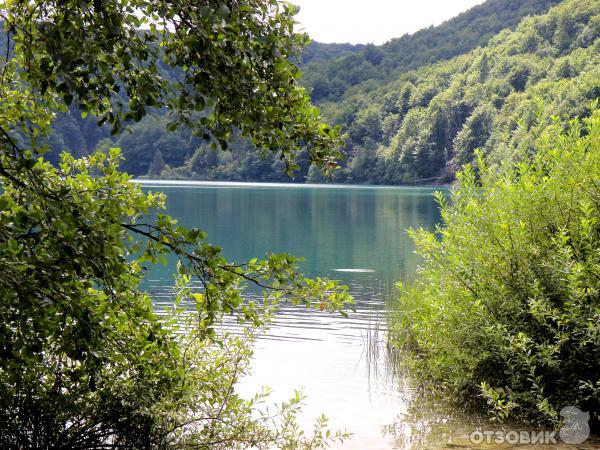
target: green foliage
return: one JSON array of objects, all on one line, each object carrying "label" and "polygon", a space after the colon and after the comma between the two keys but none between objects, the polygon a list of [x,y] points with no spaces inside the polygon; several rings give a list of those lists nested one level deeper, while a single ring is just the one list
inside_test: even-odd
[{"label": "green foliage", "polygon": [[[165,108],[169,111],[171,132],[183,124],[196,134],[223,147],[236,129],[257,147],[280,155],[290,173],[295,169],[294,157],[303,147],[308,149],[311,161],[325,168],[339,157],[338,147],[340,142],[335,129],[322,124],[318,109],[312,106],[304,89],[297,82],[301,72],[290,61],[298,56],[301,48],[309,40],[306,36],[293,33],[294,7],[274,0],[262,1],[256,0],[233,5],[223,0],[212,0],[204,4],[188,1],[174,3],[139,0],[131,2],[114,1],[89,3],[41,1],[14,1],[1,17],[17,42],[16,51],[24,56],[20,62],[29,83],[41,92],[52,91],[60,95],[67,105],[75,104],[85,113],[92,112],[100,124],[111,124],[113,133],[119,132],[128,121],[139,121],[153,108]],[[164,67],[178,68],[178,76],[165,74]]]},{"label": "green foliage", "polygon": [[159,177],[166,168],[165,162],[161,151],[157,149],[155,152],[153,159],[148,170],[148,177]]},{"label": "green foliage", "polygon": [[[347,149],[349,170],[347,181],[386,184],[451,182],[462,165],[472,160],[475,149],[480,148],[493,166],[518,161],[532,151],[527,135],[532,125],[539,98],[545,102],[545,113],[567,119],[588,116],[587,104],[600,96],[600,33],[596,23],[600,14],[600,3],[590,0],[566,0],[543,15],[523,19],[514,31],[504,30],[490,40],[487,46],[445,62],[421,68],[413,72],[399,73],[396,80],[383,83],[365,83],[349,92],[341,103],[323,104],[323,112],[335,123],[342,124],[348,133]],[[374,161],[369,166],[379,170],[363,170],[365,139],[370,139]],[[564,36],[568,34],[568,46]]]},{"label": "green foliage", "polygon": [[421,229],[411,231],[424,262],[415,283],[409,286],[400,286],[397,308],[391,318],[391,344],[406,354],[407,365],[417,373],[429,389],[444,393],[452,401],[482,408],[500,420],[518,418],[540,423],[557,424],[562,406],[573,405],[590,412],[597,426],[600,412],[600,186],[600,111],[595,103],[592,115],[583,121],[572,120],[565,132],[557,120],[539,125],[533,135],[534,155],[513,166],[497,172],[486,165],[481,155],[461,172],[449,199],[439,194],[443,223],[434,234]]},{"label": "green foliage", "polygon": [[[409,71],[401,64],[393,65],[395,52],[387,53],[394,41],[381,47],[366,46],[348,50],[341,67],[323,76],[328,84],[339,85],[338,74],[350,77],[367,66],[375,69],[356,78],[357,85],[350,90],[342,89],[321,105],[325,116],[345,129],[348,137],[345,151],[350,156],[333,178],[335,182],[386,184],[419,183],[443,183],[451,181],[462,165],[472,161],[474,149],[481,148],[492,165],[499,165],[504,161],[518,161],[531,150],[527,139],[528,127],[532,124],[539,97],[545,101],[546,113],[566,118],[587,116],[586,104],[600,96],[598,56],[600,45],[600,10],[597,2],[568,0],[547,12],[549,2],[488,2],[443,25],[400,40],[409,48],[425,36],[432,46],[442,48],[441,42],[463,42],[449,37],[468,29],[474,40],[487,46],[472,50],[470,46],[460,50],[470,52],[449,60]],[[166,163],[173,169],[164,173],[165,177],[218,180],[291,181],[272,168],[281,164],[279,157],[259,151],[247,141],[230,140],[233,152],[219,156],[217,166],[206,168],[196,164],[195,153],[205,154],[207,146],[190,137],[191,130],[180,129],[177,143],[164,130],[169,118],[160,116],[155,123],[147,118],[132,128],[132,136],[124,135],[110,144],[125,148],[125,168],[136,176],[145,175],[157,147],[173,149]],[[295,159],[299,176],[293,181],[315,180],[315,169],[309,174],[310,154],[301,150]],[[305,66],[313,97],[318,98],[321,81],[311,81],[313,76],[333,64],[334,59]],[[514,26],[514,31],[507,29],[493,36],[498,31],[491,24],[501,17]],[[444,59],[434,51],[422,63]],[[526,11],[545,14],[522,18]],[[374,63],[380,59],[380,51],[385,55],[376,66],[366,59],[366,54]]]},{"label": "green foliage", "polygon": [[354,45],[352,44],[328,43],[328,44],[312,41],[305,46],[302,52],[301,59],[302,65],[319,62],[322,63],[347,54],[360,51],[365,46],[361,44]]},{"label": "green foliage", "polygon": [[166,165],[173,167],[180,167],[185,165],[198,147],[209,148],[210,146],[203,143],[201,138],[193,136],[189,129],[182,126],[173,131],[168,131],[167,126],[170,122],[169,116],[161,115],[159,116],[147,116],[137,123],[130,125],[125,132],[112,138],[105,138],[98,143],[98,149],[103,150],[113,147],[123,148],[124,159],[121,163],[121,169],[134,176],[145,176],[150,170],[156,153],[160,151]]},{"label": "green foliage", "polygon": [[[45,154],[57,160],[51,145],[87,145],[84,138],[62,143],[50,129],[56,115],[63,115],[60,126],[73,131],[95,115],[118,131],[125,120],[141,120],[147,108],[170,104],[175,114],[172,128],[181,122],[191,128],[192,111],[205,102],[212,102],[211,111],[204,111],[199,124],[217,141],[234,128],[256,144],[269,144],[265,151],[277,151],[291,170],[291,160],[300,144],[308,144],[315,164],[326,167],[336,153],[337,132],[323,124],[295,81],[295,67],[286,61],[293,47],[304,39],[292,34],[290,7],[274,2],[246,2],[229,7],[225,3],[99,2],[12,2],[1,11],[10,45],[15,40],[14,56],[2,62],[0,93],[0,444],[6,448],[290,448],[321,448],[348,435],[325,430],[326,420],[318,418],[312,434],[303,434],[296,424],[301,395],[271,411],[264,406],[265,393],[247,401],[236,396],[235,384],[249,369],[252,339],[265,328],[276,303],[283,300],[334,312],[352,300],[346,287],[325,279],[305,279],[297,270],[297,259],[288,255],[267,255],[265,259],[229,263],[201,230],[178,227],[177,220],[161,213],[166,200],[162,194],[146,193],[118,168],[122,158],[118,148],[92,154],[77,148],[87,157],[77,158],[64,152],[56,165],[42,159]],[[165,312],[157,311],[139,284],[151,266],[169,257],[178,258],[174,303]],[[161,41],[168,64],[188,64],[180,85],[168,86],[159,73],[153,44],[159,23],[168,24]],[[165,170],[169,155],[155,147],[149,173]],[[232,336],[220,330],[226,315],[238,321],[244,332]],[[265,290],[263,301],[250,301],[243,295],[247,284],[255,284]],[[73,121],[65,104],[72,103],[83,109],[81,121]],[[127,105],[120,103],[119,89],[127,90]],[[232,83],[229,77],[242,75],[244,82]],[[199,281],[200,288],[192,288],[192,279]],[[139,31],[145,22],[152,31]]]},{"label": "green foliage", "polygon": [[[512,92],[526,92],[533,67],[539,67],[536,77],[548,67],[560,67],[558,79],[574,78],[581,74],[581,65],[569,63],[569,55],[574,48],[588,48],[599,36],[593,17],[582,29],[585,18],[572,16],[572,11],[559,15],[566,18],[564,28],[554,16],[551,27],[523,27],[523,43],[515,47],[513,42],[515,34],[503,33],[502,40],[492,38],[507,26],[513,31],[528,14],[544,14],[557,0],[490,0],[442,24],[390,42],[381,46],[310,43],[300,56],[305,77],[300,80],[309,89],[313,99],[321,102],[327,116],[347,130],[350,159],[334,178],[335,182],[382,183],[395,184],[407,182],[418,183],[446,181],[452,178],[460,164],[471,161],[474,139],[454,141],[470,114],[486,103],[498,109]],[[100,148],[122,147],[125,158],[123,168],[135,176],[145,176],[156,150],[160,149],[171,169],[165,172],[164,177],[211,180],[300,182],[320,171],[308,173],[314,153],[307,149],[300,150],[288,165],[296,164],[296,175],[293,180],[272,169],[284,163],[280,155],[262,151],[248,141],[236,142],[236,129],[226,142],[235,151],[219,156],[218,168],[200,168],[190,161],[198,150],[202,155],[209,146],[192,137],[194,127],[179,126],[176,139],[165,130],[172,120],[165,109],[152,109],[158,116],[155,121],[148,118],[129,128],[132,134],[101,142]],[[437,95],[446,96],[431,112],[436,121],[436,125],[419,124],[431,131],[418,137],[409,136],[411,142],[416,139],[422,142],[413,159],[410,148],[389,148],[392,140],[402,127],[403,120],[410,109],[418,107],[428,108]],[[80,127],[59,128],[52,147],[62,151],[71,136],[81,136],[88,154],[99,140],[86,125],[91,118],[79,119],[79,112],[71,112],[72,121]],[[161,62],[155,70],[168,85],[178,83],[184,75],[180,69],[170,67]],[[534,52],[541,46],[547,57],[542,66],[536,60],[532,65],[527,57],[521,58],[518,64],[508,60],[513,56]],[[569,47],[559,43],[558,29],[570,41]],[[473,52],[458,62],[439,63],[469,52]],[[497,48],[505,37],[512,44],[499,52]],[[473,50],[487,45],[494,47],[490,53]],[[452,84],[466,86],[444,95]],[[121,101],[126,102],[128,97],[121,92]],[[557,54],[565,56],[557,65]],[[444,117],[444,108],[450,117]],[[424,123],[428,114],[422,114]]]},{"label": "green foliage", "polygon": [[319,61],[306,65],[304,84],[311,89],[312,98],[316,101],[338,101],[353,87],[372,80],[383,82],[394,80],[398,74],[446,60],[471,51],[476,48],[486,46],[491,38],[505,28],[514,29],[524,17],[546,12],[550,7],[557,4],[560,0],[489,0],[436,27],[425,28],[413,34],[394,39],[378,47],[368,46],[331,60]]},{"label": "green foliage", "polygon": [[[22,186],[7,182],[2,198],[0,260],[4,269],[0,290],[2,298],[2,364],[0,440],[7,446],[16,444],[44,448],[59,444],[74,448],[98,447],[109,436],[126,449],[192,442],[206,448],[231,448],[246,442],[280,439],[285,427],[272,429],[252,418],[253,406],[236,397],[232,387],[247,370],[251,353],[248,346],[254,334],[267,322],[264,309],[285,294],[289,301],[339,309],[348,298],[345,290],[339,290],[332,282],[305,280],[295,271],[295,259],[285,255],[271,255],[266,261],[253,260],[240,265],[226,262],[219,249],[206,244],[204,232],[176,227],[176,220],[159,214],[156,223],[143,222],[152,209],[164,207],[164,195],[145,194],[116,168],[120,153],[113,150],[107,160],[102,153],[80,161],[65,154],[59,170],[39,161],[30,168],[35,175]],[[171,252],[180,258],[178,295],[173,310],[159,320],[148,296],[138,289],[145,265],[156,262]],[[215,327],[227,313],[249,324],[244,340],[216,332]],[[247,279],[270,290],[263,305],[244,302],[240,282]],[[192,273],[204,285],[202,291],[192,291],[187,287]],[[190,317],[183,305],[193,305],[197,313]],[[41,186],[49,190],[43,195],[37,191]],[[178,337],[180,328],[187,332]]]},{"label": "green foliage", "polygon": [[454,139],[453,146],[456,150],[453,172],[457,172],[460,168],[471,161],[476,150],[482,148],[490,137],[492,133],[493,120],[496,114],[496,110],[492,105],[486,104],[481,104],[471,114],[465,122],[462,128],[456,135]]}]

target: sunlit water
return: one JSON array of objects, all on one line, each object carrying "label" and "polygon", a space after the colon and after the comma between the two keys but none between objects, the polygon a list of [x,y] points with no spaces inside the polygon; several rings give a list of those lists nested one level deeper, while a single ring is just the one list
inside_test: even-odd
[{"label": "sunlit water", "polygon": [[[396,416],[406,410],[404,394],[385,364],[373,364],[378,354],[384,352],[385,299],[394,282],[404,274],[414,272],[418,260],[406,229],[422,226],[431,229],[440,218],[432,195],[434,189],[271,185],[223,183],[167,183],[145,182],[146,189],[168,193],[168,213],[177,218],[182,225],[207,230],[210,243],[222,246],[226,257],[235,261],[264,256],[266,252],[284,252],[306,258],[300,267],[306,275],[331,277],[348,284],[357,301],[356,311],[347,317],[295,307],[284,307],[277,316],[267,335],[260,338],[256,345],[253,373],[239,388],[241,393],[249,396],[266,386],[273,388],[272,401],[284,401],[294,394],[294,389],[302,388],[307,397],[303,418],[306,424],[323,412],[331,420],[330,427],[350,431],[355,436],[343,448],[367,449],[390,448],[392,439],[383,435],[382,427],[393,423]],[[159,302],[169,295],[172,282],[172,267],[154,269],[148,288]]]},{"label": "sunlit water", "polygon": [[[467,435],[476,425],[462,420],[456,424],[428,409],[422,422],[407,415],[410,390],[394,374],[385,353],[385,302],[396,280],[413,275],[419,260],[407,231],[410,227],[423,227],[431,230],[440,219],[431,188],[411,188],[215,183],[143,182],[147,189],[168,193],[168,212],[184,226],[197,227],[209,233],[209,242],[223,247],[224,255],[235,262],[263,256],[268,252],[284,252],[307,258],[300,267],[308,275],[339,279],[348,285],[357,302],[356,311],[347,317],[295,307],[284,306],[266,335],[261,337],[256,344],[252,375],[244,380],[237,389],[241,394],[250,397],[265,385],[273,389],[272,401],[284,401],[291,397],[296,389],[302,388],[307,397],[302,424],[308,426],[315,417],[323,413],[330,419],[331,428],[348,430],[354,437],[340,447],[344,449],[435,448],[448,446],[471,448]],[[171,267],[153,270],[148,287],[158,303],[169,300],[173,280]]]}]

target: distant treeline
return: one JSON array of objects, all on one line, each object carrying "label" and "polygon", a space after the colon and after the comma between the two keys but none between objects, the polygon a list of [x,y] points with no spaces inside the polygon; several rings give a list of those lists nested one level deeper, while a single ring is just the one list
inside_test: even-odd
[{"label": "distant treeline", "polygon": [[[334,182],[386,184],[420,183],[425,184],[451,181],[458,168],[471,160],[475,149],[480,148],[494,165],[517,160],[531,151],[531,128],[540,109],[561,117],[586,116],[589,101],[600,96],[600,3],[595,0],[490,0],[444,23],[391,41],[381,46],[310,43],[302,57],[303,82],[332,124],[341,125],[348,135],[346,150],[348,157],[335,176]],[[62,149],[80,155],[111,146],[121,147],[126,159],[121,167],[135,176],[215,180],[324,182],[321,172],[309,166],[308,156],[300,155],[297,161],[300,169],[292,181],[282,172],[283,164],[274,156],[265,156],[246,141],[234,140],[227,151],[215,150],[185,129],[169,132],[165,129],[169,119],[162,111],[133,125],[117,139],[110,138],[108,130],[97,127],[93,117],[82,118],[78,111],[72,110],[57,119],[49,157],[55,160]]]}]

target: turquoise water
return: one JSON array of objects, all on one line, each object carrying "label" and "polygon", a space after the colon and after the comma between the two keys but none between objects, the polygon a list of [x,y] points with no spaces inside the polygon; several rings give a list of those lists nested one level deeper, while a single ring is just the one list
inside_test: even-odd
[{"label": "turquoise water", "polygon": [[[357,301],[356,311],[348,317],[284,306],[267,334],[257,342],[252,376],[244,380],[238,391],[249,396],[268,385],[273,389],[273,398],[278,401],[288,399],[296,388],[302,388],[308,397],[304,419],[308,425],[316,415],[323,413],[330,418],[332,427],[348,429],[355,437],[341,448],[351,449],[393,448],[393,439],[382,432],[382,428],[393,424],[399,414],[406,413],[406,393],[385,364],[379,364],[385,351],[385,299],[396,280],[413,275],[418,263],[413,244],[406,231],[412,227],[433,228],[439,220],[439,213],[432,196],[434,190],[426,188],[267,185],[263,184],[145,182],[146,189],[168,193],[168,213],[177,218],[182,225],[199,228],[208,232],[210,242],[223,247],[224,254],[231,260],[239,261],[262,256],[267,252],[285,252],[306,258],[301,267],[305,274],[339,279],[348,284]],[[159,301],[169,295],[172,278],[172,266],[152,271],[148,288]]]},{"label": "turquoise water", "polygon": [[408,228],[421,226],[432,228],[439,219],[439,213],[432,197],[433,189],[420,188],[321,186],[219,183],[202,183],[178,185],[166,182],[160,184],[150,183],[146,185],[152,190],[168,193],[168,213],[177,218],[182,225],[199,227],[209,233],[209,242],[223,246],[226,257],[237,260],[264,255],[267,251],[288,253],[305,257],[303,268],[310,275],[334,275],[336,270],[363,269],[377,274],[377,279],[397,280],[400,275],[413,271],[417,260],[414,254],[414,246],[406,232]]},{"label": "turquoise water", "polygon": [[[406,383],[393,372],[402,361],[391,361],[385,346],[385,302],[395,280],[413,277],[419,261],[406,230],[412,227],[423,227],[431,230],[441,218],[432,196],[434,189],[416,188],[212,183],[144,182],[146,189],[168,193],[168,212],[186,226],[200,228],[208,232],[210,243],[222,246],[227,257],[239,261],[261,256],[270,251],[286,252],[306,258],[301,270],[312,276],[325,276],[341,280],[348,284],[357,301],[356,311],[347,317],[283,305],[267,334],[260,337],[256,344],[252,375],[244,379],[237,388],[240,394],[249,397],[269,385],[273,390],[272,402],[285,401],[293,395],[294,389],[301,388],[308,397],[300,425],[310,427],[315,417],[323,413],[330,417],[330,428],[347,429],[354,437],[344,445],[331,447],[352,450],[447,448],[472,448],[569,449],[568,445],[473,445],[468,436],[475,430],[522,430],[517,426],[497,426],[480,418],[466,417],[442,404],[420,404]],[[171,299],[174,266],[154,268],[146,285],[158,305]],[[600,439],[596,437],[577,447],[583,449],[600,448]]]}]

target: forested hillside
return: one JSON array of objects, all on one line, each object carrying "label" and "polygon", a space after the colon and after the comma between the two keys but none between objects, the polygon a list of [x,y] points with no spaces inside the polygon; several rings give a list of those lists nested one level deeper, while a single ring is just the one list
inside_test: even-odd
[{"label": "forested hillside", "polygon": [[593,0],[567,0],[543,15],[524,19],[514,32],[505,30],[491,40],[489,45],[448,61],[401,74],[396,80],[379,86],[366,85],[356,89],[340,103],[330,103],[324,106],[325,114],[336,123],[348,124],[348,150],[351,156],[348,165],[338,176],[345,181],[395,184],[418,182],[425,183],[451,180],[459,167],[472,159],[474,150],[480,147],[492,164],[508,163],[525,155],[530,150],[531,128],[540,109],[564,120],[578,116],[587,116],[589,103],[600,96],[600,2]]},{"label": "forested hillside", "polygon": [[[475,148],[481,148],[494,163],[516,159],[528,151],[529,129],[542,100],[547,111],[564,118],[587,114],[586,105],[600,94],[600,77],[598,61],[600,26],[600,2],[593,0],[567,0],[550,10],[558,0],[490,0],[445,23],[389,42],[381,46],[313,43],[306,48],[302,59],[303,81],[330,121],[347,131],[347,160],[335,176],[335,182],[390,184],[415,183],[427,184],[451,181],[458,167],[471,159]],[[94,118],[80,118],[79,113],[72,111],[57,120],[52,145],[54,155],[64,148],[78,149],[80,155],[98,148],[121,147],[126,158],[122,168],[136,176],[217,180],[290,181],[282,171],[272,168],[284,165],[275,155],[266,157],[245,140],[232,140],[226,153],[212,148],[183,128],[167,133],[168,118],[160,112],[154,117],[146,117],[117,139],[111,138],[107,131],[96,128]],[[308,166],[308,157],[300,156],[295,181],[324,181],[319,171]]]},{"label": "forested hillside", "polygon": [[489,0],[436,27],[430,27],[409,35],[394,39],[380,46],[367,45],[360,52],[356,51],[326,62],[316,61],[304,67],[304,84],[312,90],[312,100],[318,102],[324,100],[338,100],[353,86],[369,80],[388,80],[398,73],[452,58],[470,51],[479,46],[485,46],[494,35],[507,28],[514,29],[525,16],[544,13],[552,6],[558,4],[561,0]]},{"label": "forested hillside", "polygon": [[328,44],[312,41],[302,50],[301,64],[305,66],[310,63],[325,63],[332,60],[360,52],[366,46],[362,44],[355,44],[344,43],[340,44],[336,43],[332,43]]}]

